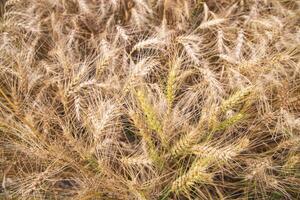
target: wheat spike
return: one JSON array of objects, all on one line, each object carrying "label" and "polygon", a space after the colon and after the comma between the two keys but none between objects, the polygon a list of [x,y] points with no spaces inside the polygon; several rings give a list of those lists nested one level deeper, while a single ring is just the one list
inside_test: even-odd
[{"label": "wheat spike", "polygon": [[244,101],[253,91],[253,87],[251,86],[244,88],[238,91],[231,96],[227,99],[221,104],[221,111],[224,113],[229,110],[233,108],[237,105]]},{"label": "wheat spike", "polygon": [[175,143],[171,149],[171,154],[174,155],[181,155],[188,154],[190,152],[190,148],[198,141],[199,136],[199,132],[195,131],[192,131],[181,138]]},{"label": "wheat spike", "polygon": [[215,161],[213,162],[227,162],[231,160],[235,157],[242,151],[246,149],[249,145],[249,140],[248,138],[244,138],[240,140],[235,144],[229,145],[228,145],[224,147],[218,147],[218,145],[206,144],[206,143],[193,146],[191,150],[192,153],[198,156],[210,158],[211,159]]},{"label": "wheat spike", "polygon": [[146,121],[150,129],[156,132],[160,139],[160,140],[165,147],[167,145],[167,141],[165,136],[163,132],[162,126],[156,115],[156,113],[153,107],[148,100],[144,91],[140,90],[136,92],[136,95],[139,102],[141,108],[146,118]]},{"label": "wheat spike", "polygon": [[234,55],[235,53],[235,58],[238,60],[240,60],[242,53],[242,48],[244,41],[244,35],[243,30],[240,30],[238,34],[237,43],[236,45]]},{"label": "wheat spike", "polygon": [[133,195],[139,200],[147,200],[146,196],[145,195],[141,190],[137,188],[137,183],[136,183],[133,181],[127,181],[127,185],[129,190],[132,194]]},{"label": "wheat spike", "polygon": [[215,19],[211,20],[201,23],[199,27],[197,28],[201,29],[205,29],[210,28],[214,26],[218,25],[226,21],[226,19],[225,19],[219,18],[221,19]]},{"label": "wheat spike", "polygon": [[212,183],[213,174],[207,172],[207,169],[210,165],[210,161],[207,159],[200,159],[195,161],[194,162],[191,167],[186,173],[179,177],[172,183],[171,190],[172,191],[176,193],[186,192],[192,189],[193,186],[198,183],[207,184]]},{"label": "wheat spike", "polygon": [[139,155],[137,156],[123,157],[120,161],[126,165],[131,166],[137,166],[141,165],[146,166],[152,165],[152,161],[147,158],[147,157],[143,155]]},{"label": "wheat spike", "polygon": [[224,43],[224,35],[222,30],[218,30],[217,44],[218,52],[219,54],[223,54],[225,53],[224,46],[225,46]]},{"label": "wheat spike", "polygon": [[176,89],[177,84],[176,83],[178,69],[179,69],[181,61],[180,59],[176,58],[175,60],[171,62],[167,81],[166,92],[166,97],[168,105],[168,111],[170,111],[172,107],[174,101]]},{"label": "wheat spike", "polygon": [[284,171],[291,172],[295,171],[296,172],[298,166],[299,168],[300,160],[300,155],[293,155],[289,157],[283,166]]},{"label": "wheat spike", "polygon": [[171,154],[174,156],[186,155],[191,153],[191,148],[198,142],[201,137],[203,132],[203,128],[206,122],[206,115],[203,115],[199,121],[196,128],[195,128],[182,137],[172,146],[171,150]]},{"label": "wheat spike", "polygon": [[139,130],[138,134],[140,135],[147,146],[147,152],[152,162],[160,166],[161,164],[162,166],[162,159],[161,159],[154,143],[151,137],[151,133],[147,129],[144,124],[140,117],[135,113],[131,112],[129,112],[132,119],[134,123],[135,127],[137,127]]},{"label": "wheat spike", "polygon": [[220,123],[215,127],[215,129],[214,127],[212,132],[220,131],[226,129],[239,122],[244,118],[245,118],[245,114],[241,113],[238,113],[229,118],[225,120]]},{"label": "wheat spike", "polygon": [[79,7],[82,12],[86,13],[90,12],[89,6],[88,5],[86,1],[84,0],[78,0]]},{"label": "wheat spike", "polygon": [[161,200],[174,199],[178,200],[195,199],[300,199],[299,159],[300,125],[300,89],[299,46],[300,38],[299,19],[300,3],[294,0],[243,0],[239,1],[219,0],[0,0],[0,176],[2,183],[0,187],[0,199],[72,199]]},{"label": "wheat spike", "polygon": [[175,89],[176,73],[174,68],[171,68],[171,70],[169,72],[167,84],[166,92],[168,107],[169,111],[171,108],[174,100],[175,94]]}]

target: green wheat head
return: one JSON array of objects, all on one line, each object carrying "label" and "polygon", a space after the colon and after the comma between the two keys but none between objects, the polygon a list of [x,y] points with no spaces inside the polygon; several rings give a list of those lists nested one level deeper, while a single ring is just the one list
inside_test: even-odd
[{"label": "green wheat head", "polygon": [[149,128],[154,131],[158,136],[162,144],[166,147],[167,143],[166,137],[163,131],[163,129],[161,123],[158,118],[156,114],[156,112],[152,105],[149,101],[144,91],[140,90],[139,89],[136,93],[136,96],[138,100],[140,106],[146,118],[146,122]]},{"label": "green wheat head", "polygon": [[201,159],[194,161],[194,162],[189,170],[184,174],[180,176],[172,183],[171,190],[172,191],[176,193],[187,192],[192,189],[193,186],[198,183],[204,184],[208,184],[212,183],[212,180],[213,176],[211,173],[207,172],[207,169],[210,165],[210,160],[205,158],[206,159]]}]

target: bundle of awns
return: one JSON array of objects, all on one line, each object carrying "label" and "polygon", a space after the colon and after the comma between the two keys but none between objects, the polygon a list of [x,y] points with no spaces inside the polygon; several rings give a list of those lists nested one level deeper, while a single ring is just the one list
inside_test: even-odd
[{"label": "bundle of awns", "polygon": [[300,200],[300,4],[298,0],[5,0],[1,0],[0,16],[0,199],[43,200],[235,200]]}]

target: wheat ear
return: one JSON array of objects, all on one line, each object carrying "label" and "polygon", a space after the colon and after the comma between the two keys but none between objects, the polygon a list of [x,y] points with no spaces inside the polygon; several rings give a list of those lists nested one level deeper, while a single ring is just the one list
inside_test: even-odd
[{"label": "wheat ear", "polygon": [[193,72],[193,70],[180,71],[180,68],[182,64],[182,58],[178,55],[176,53],[170,62],[169,67],[169,71],[167,79],[166,88],[166,97],[168,108],[168,112],[169,114],[171,110],[175,100],[175,96],[177,88],[179,88],[183,81],[185,79],[195,72]]},{"label": "wheat ear", "polygon": [[212,138],[215,133],[219,131],[224,130],[238,123],[243,119],[245,118],[245,114],[241,112],[239,113],[238,113],[216,125],[212,129],[208,135],[206,139],[206,141],[208,141]]},{"label": "wheat ear", "polygon": [[235,144],[230,145],[223,147],[217,147],[210,144],[202,144],[196,145],[191,148],[191,152],[196,155],[198,156],[210,158],[216,162],[227,162],[231,160],[235,157],[242,151],[246,149],[249,145],[249,140],[248,138],[244,138],[240,140]]},{"label": "wheat ear", "polygon": [[233,108],[237,105],[241,103],[246,97],[250,95],[250,94],[253,90],[253,88],[254,87],[251,86],[247,87],[238,91],[235,93],[222,103],[221,107],[221,111],[224,113],[229,110]]},{"label": "wheat ear", "polygon": [[215,127],[215,129],[214,127],[212,132],[220,131],[226,129],[231,126],[241,121],[245,116],[245,114],[243,113],[238,113],[229,118],[225,120],[220,123]]},{"label": "wheat ear", "polygon": [[284,171],[291,172],[295,171],[296,173],[296,169],[299,167],[300,159],[300,155],[291,155],[293,156],[289,156],[289,157],[283,166]]},{"label": "wheat ear", "polygon": [[202,22],[198,28],[199,29],[205,29],[210,28],[214,26],[216,26],[220,24],[225,22],[226,20],[227,19],[220,18],[218,19],[214,19],[209,21],[203,22]]},{"label": "wheat ear", "polygon": [[193,147],[198,141],[200,137],[203,130],[204,124],[206,120],[205,117],[202,117],[199,121],[197,127],[193,130],[182,137],[172,146],[171,151],[171,155],[175,156],[184,155],[191,153],[191,147]]},{"label": "wheat ear", "polygon": [[206,158],[204,159],[195,160],[191,167],[186,173],[179,177],[172,183],[171,190],[172,191],[176,193],[186,192],[191,190],[194,185],[198,183],[204,183],[204,184],[208,183],[212,183],[213,179],[212,181],[213,176],[212,174],[207,172],[208,167],[209,169],[210,163],[211,163],[209,159]]},{"label": "wheat ear", "polygon": [[174,155],[182,155],[189,154],[190,151],[189,151],[192,146],[196,144],[199,133],[195,130],[187,134],[178,140],[171,149],[171,154]]},{"label": "wheat ear", "polygon": [[142,200],[147,200],[147,199],[144,193],[140,190],[136,188],[135,184],[129,182],[127,185],[128,185],[128,188],[132,195],[133,195],[137,198],[135,199]]},{"label": "wheat ear", "polygon": [[176,68],[172,66],[169,72],[168,77],[166,89],[166,94],[168,107],[168,111],[169,113],[172,107],[175,96],[176,87],[175,82],[176,84]]},{"label": "wheat ear", "polygon": [[137,134],[141,136],[147,147],[147,152],[152,162],[157,164],[160,165],[161,165],[161,160],[158,153],[155,145],[153,141],[152,140],[151,135],[145,126],[144,123],[136,113],[131,112],[130,115],[136,128],[140,129],[139,130]]},{"label": "wheat ear", "polygon": [[138,155],[138,156],[123,157],[121,160],[121,162],[128,166],[147,166],[152,165],[152,160],[148,159],[146,156],[142,155]]},{"label": "wheat ear", "polygon": [[156,115],[155,111],[153,107],[146,97],[146,95],[144,91],[140,90],[139,89],[136,93],[137,98],[139,102],[141,108],[146,118],[146,122],[149,128],[157,134],[163,146],[167,146],[167,141],[165,135],[164,135],[162,126]]}]

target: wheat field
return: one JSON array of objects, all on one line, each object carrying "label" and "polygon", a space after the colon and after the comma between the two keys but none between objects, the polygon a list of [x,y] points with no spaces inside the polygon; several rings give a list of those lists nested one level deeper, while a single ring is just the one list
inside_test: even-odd
[{"label": "wheat field", "polygon": [[300,200],[300,2],[296,0],[1,0],[0,17],[0,199],[49,200],[250,200]]}]

